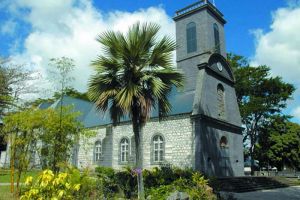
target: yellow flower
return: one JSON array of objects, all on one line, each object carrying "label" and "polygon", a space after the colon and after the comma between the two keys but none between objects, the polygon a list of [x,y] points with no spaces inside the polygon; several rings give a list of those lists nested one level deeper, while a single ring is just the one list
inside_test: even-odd
[{"label": "yellow flower", "polygon": [[60,182],[61,181],[57,178],[53,180],[53,185],[56,186],[54,185],[59,185]]},{"label": "yellow flower", "polygon": [[59,190],[58,195],[60,197],[62,197],[64,195],[64,191],[63,190]]},{"label": "yellow flower", "polygon": [[79,184],[75,184],[73,187],[75,191],[79,191],[81,185]]},{"label": "yellow flower", "polygon": [[25,185],[28,185],[32,183],[33,177],[32,176],[28,176],[25,181]]},{"label": "yellow flower", "polygon": [[67,183],[65,185],[67,189],[70,189],[70,185],[71,184]]},{"label": "yellow flower", "polygon": [[28,194],[30,196],[36,196],[34,195],[38,194],[39,190],[37,189],[31,189]]},{"label": "yellow flower", "polygon": [[69,174],[65,173],[60,173],[58,176],[59,179],[64,180],[67,176]]}]

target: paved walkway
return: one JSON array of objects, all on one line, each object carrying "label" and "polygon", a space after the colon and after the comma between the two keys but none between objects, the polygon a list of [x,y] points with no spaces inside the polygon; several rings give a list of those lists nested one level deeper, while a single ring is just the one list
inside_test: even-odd
[{"label": "paved walkway", "polygon": [[281,188],[269,190],[264,190],[252,192],[240,193],[234,193],[234,197],[238,199],[236,200],[300,200],[300,186],[291,186],[293,187]]},{"label": "paved walkway", "polygon": [[[11,184],[9,183],[0,183],[0,186],[9,186]],[[20,183],[20,185],[23,185],[25,183]],[[13,184],[16,185],[16,183]]]}]

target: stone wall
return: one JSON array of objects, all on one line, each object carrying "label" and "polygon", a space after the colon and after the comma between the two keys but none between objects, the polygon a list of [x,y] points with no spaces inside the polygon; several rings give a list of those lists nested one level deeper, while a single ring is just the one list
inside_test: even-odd
[{"label": "stone wall", "polygon": [[91,168],[95,166],[93,165],[97,165],[97,164],[94,159],[94,145],[96,141],[103,141],[106,135],[106,128],[104,127],[100,127],[102,128],[95,129],[91,129],[91,131],[95,131],[95,136],[93,137],[81,137],[78,146],[78,161],[77,166],[80,168],[90,167]]},{"label": "stone wall", "polygon": [[[236,130],[232,129],[221,124],[203,119],[195,119],[195,131],[196,139],[195,144],[196,152],[195,165],[195,169],[203,172],[208,175],[225,176],[243,176],[244,174],[243,170],[244,170],[243,144],[242,140],[243,138],[242,134],[236,133]],[[226,146],[222,147],[220,142],[222,137],[226,137],[227,141]]]},{"label": "stone wall", "polygon": [[[99,165],[104,166],[110,166],[117,169],[123,168],[124,166],[133,165],[134,155],[134,142],[132,127],[131,123],[122,123],[115,127],[107,126],[109,127],[100,127],[94,130],[97,132],[96,137],[88,138],[81,138],[78,156],[79,167],[83,167]],[[165,162],[161,164],[169,164],[180,167],[192,167],[192,127],[189,114],[184,115],[172,116],[160,122],[156,119],[149,120],[144,128],[144,135],[143,139],[144,151],[143,153],[144,157],[144,168],[149,168],[157,166],[151,159],[152,146],[151,143],[153,137],[157,134],[163,136],[165,143]],[[121,163],[120,158],[120,142],[123,138],[127,138],[130,142],[129,146],[130,158],[128,163]],[[101,140],[103,145],[103,159],[98,163],[93,162],[94,152],[94,144],[97,140]]]}]

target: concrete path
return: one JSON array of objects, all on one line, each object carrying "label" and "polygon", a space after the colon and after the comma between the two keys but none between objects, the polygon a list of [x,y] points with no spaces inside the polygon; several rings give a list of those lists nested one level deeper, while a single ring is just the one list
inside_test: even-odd
[{"label": "concrete path", "polygon": [[[0,183],[0,186],[9,186],[11,184],[9,183]],[[20,183],[20,185],[23,185],[25,183]],[[16,183],[13,184],[16,185]]]},{"label": "concrete path", "polygon": [[300,200],[300,186],[291,186],[293,187],[281,188],[269,190],[264,190],[252,192],[240,193],[233,193],[235,198],[238,200]]}]

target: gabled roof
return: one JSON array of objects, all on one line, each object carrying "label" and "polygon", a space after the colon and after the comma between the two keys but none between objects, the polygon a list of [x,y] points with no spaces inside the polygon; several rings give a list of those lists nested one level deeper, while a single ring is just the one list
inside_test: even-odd
[{"label": "gabled roof", "polygon": [[37,107],[40,109],[46,109],[50,107],[53,103],[48,102],[44,102],[42,103]]},{"label": "gabled roof", "polygon": [[[77,119],[83,123],[84,127],[89,128],[113,123],[111,122],[109,111],[103,112],[97,110],[93,103],[83,100],[67,96],[64,96],[63,101],[63,106],[67,106],[70,105],[74,106],[74,111],[77,112],[79,111],[81,114]],[[174,115],[186,113],[191,113],[195,94],[194,91],[186,92],[179,92],[174,88],[169,96],[169,100],[172,106],[172,112],[168,115]],[[59,99],[51,105],[49,105],[46,103],[42,103],[39,107],[40,109],[55,108],[59,108],[61,100]],[[158,117],[158,113],[155,109],[152,111],[151,118]],[[120,121],[122,122],[131,120],[127,117],[125,117]]]},{"label": "gabled roof", "polygon": [[[79,121],[84,122],[84,120],[91,109],[92,109],[93,105],[92,103],[87,101],[72,97],[68,96],[64,96],[62,101],[62,105],[65,106],[73,106],[74,112],[80,112],[81,114],[78,118]],[[61,101],[61,99],[59,99],[50,106],[50,108],[56,109],[60,107]],[[85,127],[85,124],[84,125]]]}]

